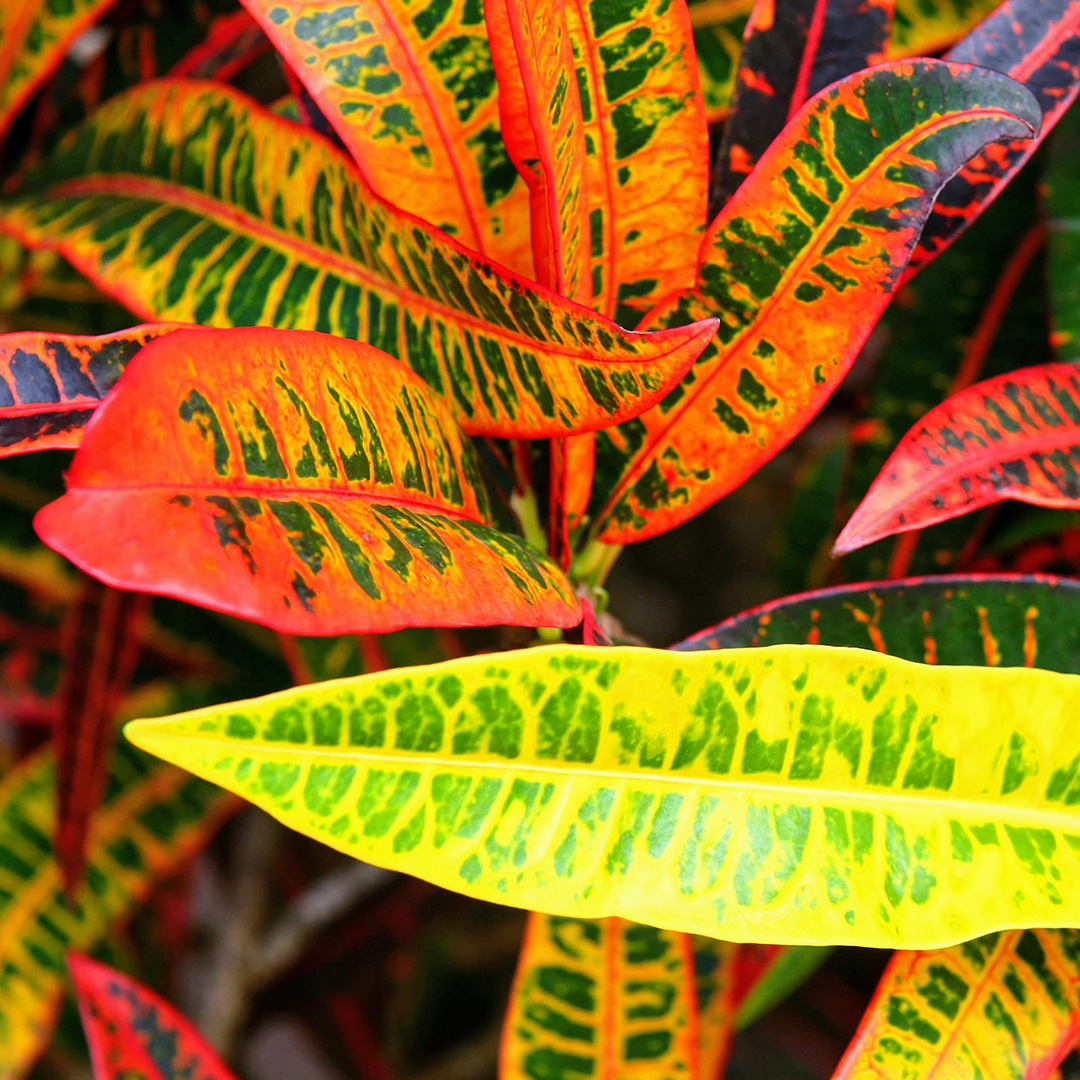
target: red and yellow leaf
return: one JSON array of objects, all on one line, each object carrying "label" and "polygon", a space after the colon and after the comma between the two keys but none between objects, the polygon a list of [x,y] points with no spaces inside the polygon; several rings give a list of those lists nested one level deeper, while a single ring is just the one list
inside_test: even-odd
[{"label": "red and yellow leaf", "polygon": [[78,953],[69,953],[67,959],[89,1048],[95,1080],[173,1080],[178,1077],[197,1077],[201,1080],[233,1080],[233,1076],[192,1024],[160,996],[129,977]]},{"label": "red and yellow leaf", "polygon": [[1042,111],[1042,124],[1035,137],[991,143],[966,163],[940,193],[914,252],[907,273],[909,277],[943,250],[991,204],[1014,174],[1025,164],[1080,92],[1080,0],[1006,0],[946,55],[949,61],[974,64],[1004,73],[1025,84],[1036,96]]},{"label": "red and yellow leaf", "polygon": [[481,5],[468,0],[422,6],[402,0],[359,0],[243,0],[312,95],[356,161],[367,184],[387,200],[441,228],[463,244],[525,276],[532,277],[527,191],[505,151],[499,128],[498,90]]},{"label": "red and yellow leaf", "polygon": [[500,1080],[527,1080],[538,1076],[587,1075],[602,1077],[697,1080],[698,1075],[698,1021],[693,949],[690,936],[613,918],[598,920],[568,918],[530,913],[503,1032],[499,1073]]},{"label": "red and yellow leaf", "polygon": [[960,164],[990,140],[1027,134],[1039,124],[1039,106],[1023,87],[998,73],[925,60],[880,66],[854,75],[817,95],[792,120],[706,234],[696,289],[671,298],[650,315],[647,325],[675,325],[712,311],[722,313],[716,342],[663,403],[632,421],[596,435],[596,485],[600,539],[612,543],[643,539],[679,524],[734,488],[803,428],[843,377],[891,295],[935,195]]},{"label": "red and yellow leaf", "polygon": [[435,233],[375,197],[343,153],[293,123],[271,115],[234,90],[215,84],[169,81],[148,84],[109,102],[59,148],[21,199],[0,206],[0,225],[32,244],[57,248],[97,283],[141,314],[217,326],[266,324],[317,330],[363,340],[406,361],[449,400],[465,431],[529,438],[587,430],[635,415],[672,388],[715,331],[713,321],[660,334],[638,335],[517,277]]},{"label": "red and yellow leaf", "polygon": [[0,333],[0,457],[36,450],[78,447],[85,427],[104,395],[115,385],[128,361],[149,341],[176,328],[179,324],[147,324],[104,336],[61,335],[36,332]]},{"label": "red and yellow leaf", "polygon": [[569,584],[557,568],[523,541],[496,530],[475,453],[442,400],[409,369],[369,346],[308,332],[253,328],[240,330],[181,330],[153,342],[131,362],[120,385],[95,415],[67,477],[68,493],[36,516],[38,535],[80,567],[114,587],[169,595],[254,620],[286,633],[326,634],[391,630],[414,625],[574,625],[581,616]]},{"label": "red and yellow leaf", "polygon": [[836,541],[834,551],[841,555],[889,535],[924,527],[1009,498],[1047,507],[1080,507],[1080,368],[1071,363],[1055,363],[1024,369],[975,384],[932,409],[899,443]]},{"label": "red and yellow leaf", "polygon": [[498,82],[502,137],[510,157],[529,189],[532,246],[536,279],[551,290],[585,305],[591,298],[589,217],[585,185],[585,137],[582,109],[563,0],[488,0],[483,7]]},{"label": "red and yellow leaf", "polygon": [[832,1080],[879,1080],[884,1076],[916,1080],[952,1080],[982,1078],[997,1080],[1046,1080],[1080,1037],[1080,934],[1075,930],[1005,930],[946,949],[921,952],[898,952],[887,968],[856,1035]]}]

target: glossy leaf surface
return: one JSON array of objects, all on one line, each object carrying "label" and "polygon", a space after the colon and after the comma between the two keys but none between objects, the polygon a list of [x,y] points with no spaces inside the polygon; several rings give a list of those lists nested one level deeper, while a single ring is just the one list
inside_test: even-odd
[{"label": "glossy leaf surface", "polygon": [[405,871],[473,896],[571,917],[617,915],[652,925],[739,940],[932,947],[1008,925],[1066,923],[1080,916],[1079,757],[1069,735],[1080,703],[1080,678],[1045,671],[930,667],[858,650],[803,646],[690,653],[622,647],[547,647],[390,672],[128,726],[135,743],[236,791],[292,826],[366,861]]},{"label": "glossy leaf surface", "polygon": [[874,998],[846,1055],[834,1074],[834,1080],[867,1080],[901,1075],[905,1080],[959,1080],[989,1077],[999,1080],[1041,1080],[1050,1076],[1080,1035],[1080,935],[1076,930],[1006,930],[944,950],[898,953],[885,971]]},{"label": "glossy leaf surface", "polygon": [[255,329],[178,331],[153,343],[132,362],[121,385],[96,416],[67,477],[68,494],[39,513],[35,525],[47,543],[87,571],[116,587],[161,593],[260,621],[285,633],[379,632],[414,625],[572,625],[581,617],[568,582],[551,563],[521,540],[492,528],[491,508],[472,446],[458,430],[448,407],[416,374],[372,347],[308,332]]},{"label": "glossy leaf surface", "polygon": [[1080,505],[1080,372],[1074,364],[1047,364],[977,383],[934,408],[901,440],[836,541],[835,552],[844,553],[891,534],[919,528],[1010,498],[1042,506],[1073,507]]},{"label": "glossy leaf surface", "polygon": [[78,953],[69,953],[68,960],[90,1053],[95,1080],[172,1080],[176,1077],[197,1077],[201,1080],[233,1080],[233,1076],[198,1032],[181,1014],[158,995],[128,976]]},{"label": "glossy leaf surface", "polygon": [[916,662],[957,665],[1030,666],[1080,675],[1080,583],[1066,578],[1015,574],[951,575],[848,585],[791,596],[742,613],[675,646],[677,650],[718,649],[806,643],[871,649]]},{"label": "glossy leaf surface", "polygon": [[950,61],[973,64],[1003,72],[1024,83],[1035,94],[1044,117],[1034,139],[1014,140],[991,145],[972,158],[942,190],[912,256],[909,275],[945,249],[996,197],[1047,136],[1080,91],[1080,0],[1006,0],[946,55]]},{"label": "glossy leaf surface", "polygon": [[55,1013],[65,988],[65,951],[91,948],[115,921],[131,913],[158,880],[176,869],[207,841],[232,805],[216,788],[175,769],[160,766],[123,743],[114,750],[105,801],[92,820],[86,871],[72,903],[63,892],[59,865],[52,856],[49,837],[53,833],[55,776],[50,756],[39,752],[6,776],[0,786],[0,850],[5,855],[0,877],[0,958],[7,976],[0,986],[0,1077],[23,1077],[51,1033]]},{"label": "glossy leaf surface", "polygon": [[39,188],[0,209],[0,223],[32,243],[58,248],[95,281],[140,313],[216,326],[269,325],[317,330],[362,340],[406,361],[450,401],[467,432],[525,437],[585,430],[640,411],[674,384],[714,331],[712,323],[663,335],[638,335],[521,280],[436,234],[374,197],[348,160],[323,139],[268,113],[235,91],[216,84],[168,81],[149,84],[106,104],[48,161]]},{"label": "glossy leaf surface", "polygon": [[790,123],[706,234],[696,289],[663,303],[647,321],[648,326],[681,323],[708,312],[721,313],[716,342],[665,401],[637,419],[596,435],[596,471],[601,539],[613,543],[642,539],[673,527],[731,490],[800,431],[843,377],[892,293],[936,193],[956,168],[989,140],[1028,133],[1040,120],[1035,100],[1020,85],[997,74],[928,60],[878,67],[849,77],[815,97]]},{"label": "glossy leaf surface", "polygon": [[115,385],[129,360],[149,341],[175,328],[177,324],[148,324],[104,336],[61,335],[38,332],[0,333],[0,457],[36,450],[78,447],[84,429],[105,394]]},{"label": "glossy leaf surface", "polygon": [[399,0],[344,2],[334,0],[244,0],[247,7],[302,80],[358,164],[368,184],[383,197],[439,227],[465,245],[525,276],[532,277],[527,191],[506,152],[499,128],[498,90],[481,4],[463,0],[435,5]]},{"label": "glossy leaf surface", "polygon": [[576,919],[532,913],[529,917],[503,1031],[499,1073],[500,1080],[524,1080],[541,1076],[585,1075],[656,1080],[697,1080],[698,1029],[693,955],[689,936],[615,919]]}]

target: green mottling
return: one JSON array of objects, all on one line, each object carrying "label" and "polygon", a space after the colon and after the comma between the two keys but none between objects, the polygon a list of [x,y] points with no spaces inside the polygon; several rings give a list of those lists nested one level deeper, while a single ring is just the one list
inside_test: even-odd
[{"label": "green mottling", "polygon": [[313,814],[320,817],[329,817],[336,809],[351,787],[357,771],[355,765],[341,765],[313,764],[309,769],[303,792],[305,806]]}]

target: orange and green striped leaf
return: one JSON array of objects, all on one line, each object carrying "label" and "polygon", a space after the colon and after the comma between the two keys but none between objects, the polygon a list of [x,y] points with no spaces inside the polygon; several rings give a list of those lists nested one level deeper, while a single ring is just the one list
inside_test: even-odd
[{"label": "orange and green striped leaf", "polygon": [[311,94],[352,155],[368,185],[386,199],[442,229],[464,245],[527,277],[533,277],[527,191],[507,154],[500,134],[497,84],[481,4],[472,0],[426,3],[416,0],[243,0]]},{"label": "orange and green striped leaf", "polygon": [[740,941],[932,948],[1006,926],[1064,924],[1080,919],[1080,758],[1072,734],[1080,701],[1080,677],[1035,669],[926,666],[861,650],[802,645],[692,653],[627,647],[552,646],[373,674],[126,726],[136,744],[237,792],[291,826],[366,862],[407,872],[473,897],[574,918],[618,916],[646,924]]},{"label": "orange and green striped leaf", "polygon": [[727,114],[734,89],[745,27],[754,5],[754,0],[689,0],[688,8],[698,65],[698,71],[707,121],[712,124],[724,119]]},{"label": "orange and green striped leaf", "polygon": [[585,188],[586,149],[584,123],[564,0],[486,0],[484,12],[498,84],[501,131],[507,151],[529,189],[532,248],[536,280],[548,288],[582,304],[591,298],[589,210]]},{"label": "orange and green striped leaf", "polygon": [[838,537],[833,552],[843,554],[890,535],[922,528],[1009,498],[1041,506],[1072,508],[1080,507],[1080,368],[1068,362],[1023,369],[975,384],[935,407],[903,437]]},{"label": "orange and green striped leaf", "polygon": [[710,210],[717,213],[739,187],[761,156],[806,100],[833,82],[883,60],[890,33],[894,0],[793,0],[787,3],[758,0],[747,26],[733,98],[714,170]]},{"label": "orange and green striped leaf", "polygon": [[89,1048],[95,1080],[172,1080],[179,1077],[197,1077],[201,1080],[233,1080],[233,1076],[192,1024],[160,996],[128,976],[78,953],[69,953],[67,959]]},{"label": "orange and green striped leaf", "polygon": [[800,431],[838,385],[891,296],[935,196],[957,167],[991,140],[1028,134],[1039,124],[1039,106],[1025,88],[998,73],[930,60],[883,65],[851,76],[814,97],[787,126],[707,232],[696,287],[658,306],[645,325],[674,325],[714,311],[721,316],[716,342],[660,406],[596,436],[596,515],[600,539],[613,544],[642,539],[677,525],[734,488]]},{"label": "orange and green striped leaf", "polygon": [[577,919],[533,913],[529,917],[502,1035],[499,1080],[533,1080],[537,1077],[588,1076],[656,1080],[698,1080],[698,1022],[694,957],[689,935],[612,919]]},{"label": "orange and green striped leaf", "polygon": [[0,139],[34,92],[61,62],[68,47],[78,34],[106,11],[114,0],[68,0],[62,4],[47,0],[5,0],[0,6]]},{"label": "orange and green striped leaf", "polygon": [[636,334],[500,269],[377,199],[341,152],[289,121],[269,114],[233,89],[209,83],[162,81],[138,88],[108,103],[59,148],[21,199],[0,205],[0,226],[33,244],[57,248],[99,285],[145,316],[218,326],[269,325],[322,331],[362,340],[406,361],[449,400],[466,432],[517,437],[552,435],[595,428],[639,412],[673,386],[714,332],[713,321],[656,335]]},{"label": "orange and green striped leaf", "polygon": [[886,970],[857,1033],[832,1080],[878,1080],[882,1077],[902,1077],[906,1080],[1047,1080],[1080,1037],[1080,933],[1074,930],[1006,930],[944,950],[897,953]]},{"label": "orange and green striped leaf", "polygon": [[104,336],[61,335],[37,332],[0,333],[0,458],[35,450],[78,447],[85,427],[102,399],[116,383],[129,360],[149,341],[175,328],[180,324],[148,324]]},{"label": "orange and green striped leaf", "polygon": [[734,1031],[736,976],[739,953],[743,946],[709,937],[691,935],[691,942],[694,968],[698,1019],[698,1077],[702,1080],[721,1080]]},{"label": "orange and green striped leaf", "polygon": [[1042,112],[1042,123],[1034,138],[1014,139],[991,144],[969,160],[941,191],[912,256],[907,277],[943,251],[996,199],[1009,180],[1025,164],[1080,92],[1080,0],[1007,0],[946,54],[949,61],[973,64],[1007,74],[1023,83],[1034,93]]},{"label": "orange and green striped leaf", "polygon": [[520,539],[494,529],[492,510],[473,448],[457,427],[447,405],[411,370],[369,346],[308,332],[252,329],[177,331],[150,344],[129,365],[124,378],[94,419],[67,475],[68,493],[41,511],[35,521],[39,536],[82,568],[114,587],[170,595],[263,623],[285,633],[323,634],[387,631],[415,625],[572,625],[580,619],[579,605],[561,571]]},{"label": "orange and green striped leaf", "polygon": [[104,802],[91,821],[85,873],[72,901],[66,896],[49,840],[55,825],[55,773],[50,755],[38,752],[0,781],[0,963],[6,975],[0,986],[0,1077],[9,1080],[25,1076],[49,1038],[66,983],[64,955],[68,949],[88,949],[98,942],[114,922],[131,914],[157,882],[174,871],[204,844],[234,805],[218,789],[179,770],[162,766],[122,743],[113,752]]}]

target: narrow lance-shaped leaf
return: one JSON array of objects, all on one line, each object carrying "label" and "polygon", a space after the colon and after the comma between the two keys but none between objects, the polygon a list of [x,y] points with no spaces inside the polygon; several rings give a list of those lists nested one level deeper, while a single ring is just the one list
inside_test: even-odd
[{"label": "narrow lance-shaped leaf", "polygon": [[65,950],[93,948],[115,921],[131,914],[156,882],[174,871],[208,840],[233,805],[219,790],[178,770],[161,767],[122,743],[114,751],[104,803],[92,819],[86,869],[73,901],[64,893],[59,865],[53,857],[49,841],[55,822],[55,777],[50,755],[39,752],[6,776],[0,786],[0,850],[4,855],[0,876],[0,961],[7,975],[0,987],[0,1077],[23,1077],[50,1037],[55,1015],[65,988]]},{"label": "narrow lance-shaped leaf", "polygon": [[1050,147],[1049,162],[1043,180],[1046,221],[1048,265],[1046,276],[1052,321],[1052,343],[1058,360],[1080,362],[1080,186],[1076,174],[1076,163],[1080,149],[1080,114],[1075,110],[1069,110],[1057,128]]},{"label": "narrow lance-shaped leaf", "polygon": [[160,996],[129,977],[78,953],[69,953],[68,960],[88,1045],[95,1080],[172,1080],[176,1077],[197,1077],[201,1080],[233,1080],[233,1076],[192,1024]]},{"label": "narrow lance-shaped leaf", "polygon": [[498,85],[502,137],[511,158],[529,189],[532,248],[536,280],[559,294],[586,305],[591,298],[589,212],[585,188],[585,135],[581,103],[563,0],[487,0],[484,11]]},{"label": "narrow lance-shaped leaf", "polygon": [[734,1020],[734,1028],[739,1031],[749,1026],[787,999],[827,960],[834,950],[826,946],[788,945],[775,949],[766,964],[740,998]]},{"label": "narrow lance-shaped leaf", "polygon": [[261,622],[285,633],[380,632],[413,625],[572,625],[581,617],[569,584],[556,568],[519,538],[497,531],[473,447],[457,428],[446,404],[409,369],[369,346],[308,332],[255,329],[183,330],[159,339],[140,353],[90,426],[67,477],[68,494],[41,511],[34,522],[43,540],[84,569],[115,587],[170,595]]},{"label": "narrow lance-shaped leaf", "polygon": [[503,1031],[499,1072],[500,1080],[525,1080],[539,1076],[588,1075],[603,1077],[698,1080],[698,1023],[694,961],[690,936],[615,919],[578,919],[532,913],[529,917]]},{"label": "narrow lance-shaped leaf", "polygon": [[0,7],[0,140],[34,92],[61,62],[69,45],[80,32],[108,9],[114,0],[72,0],[61,4],[40,0],[5,0]]},{"label": "narrow lance-shaped leaf", "polygon": [[368,184],[384,198],[441,228],[465,245],[525,276],[533,277],[527,191],[510,160],[500,135],[497,85],[481,4],[472,0],[423,5],[401,0],[363,0],[345,5],[336,0],[243,0],[312,95],[349,150]]},{"label": "narrow lance-shaped leaf", "polygon": [[800,110],[710,228],[703,245],[697,287],[662,304],[647,321],[648,325],[678,324],[713,310],[721,314],[717,342],[660,405],[632,421],[596,435],[596,504],[601,540],[612,543],[642,539],[679,524],[732,489],[789,441],[809,421],[843,377],[891,295],[936,193],[961,163],[992,139],[1028,134],[1039,122],[1039,106],[1023,87],[1000,74],[931,60],[885,65],[853,75],[822,92]]},{"label": "narrow lance-shaped leaf", "polygon": [[194,78],[215,78],[225,82],[271,49],[271,44],[254,19],[243,9],[216,16],[209,25],[205,39],[191,49],[174,65],[169,68],[169,74],[175,77]]},{"label": "narrow lance-shaped leaf", "polygon": [[846,585],[787,597],[744,612],[675,646],[679,650],[717,649],[804,643],[863,648],[929,664],[1027,666],[1080,675],[1080,583],[1066,578],[1016,574],[948,575]]},{"label": "narrow lance-shaped leaf", "polygon": [[366,861],[408,872],[472,896],[582,919],[614,914],[648,924],[737,940],[934,948],[1006,925],[1068,923],[1080,917],[1080,762],[1071,734],[1080,702],[1080,677],[1036,670],[930,667],[858,650],[805,646],[689,653],[621,647],[562,646],[386,672],[126,727],[134,742],[236,791],[292,826]]},{"label": "narrow lance-shaped leaf", "polygon": [[842,554],[889,535],[923,527],[1010,498],[1037,505],[1063,508],[1080,506],[1080,371],[1075,364],[1046,364],[977,383],[934,408],[901,440],[836,541],[834,552]]},{"label": "narrow lance-shaped leaf", "polygon": [[888,966],[853,1040],[832,1080],[875,1080],[883,1076],[902,1076],[907,1080],[944,1080],[959,1077],[992,1077],[996,1080],[1045,1080],[1069,1052],[1080,1035],[1080,933],[1074,930],[1007,930],[943,950],[898,953]]},{"label": "narrow lance-shaped leaf", "polygon": [[1002,72],[1024,83],[1034,94],[1042,111],[1042,123],[1034,139],[1014,139],[989,145],[962,167],[940,193],[925,226],[907,272],[909,277],[943,250],[999,195],[1002,189],[1031,156],[1080,92],[1080,0],[1006,0],[946,55],[949,61],[973,64]]},{"label": "narrow lance-shaped leaf", "polygon": [[148,342],[182,324],[149,324],[102,336],[62,335],[28,331],[0,335],[0,457],[36,450],[78,447],[86,424],[105,395],[115,384],[129,360]]},{"label": "narrow lance-shaped leaf", "polygon": [[532,437],[587,430],[637,413],[672,387],[715,330],[712,322],[659,335],[637,335],[512,275],[376,199],[341,152],[287,120],[273,116],[234,90],[215,84],[167,80],[138,88],[106,104],[56,152],[21,199],[0,206],[0,226],[37,245],[57,248],[96,282],[139,313],[215,326],[268,325],[318,330],[365,341],[406,361],[449,401],[468,433]]}]

